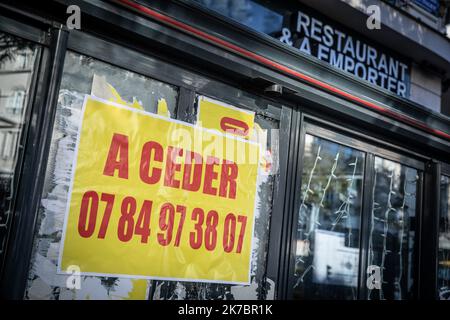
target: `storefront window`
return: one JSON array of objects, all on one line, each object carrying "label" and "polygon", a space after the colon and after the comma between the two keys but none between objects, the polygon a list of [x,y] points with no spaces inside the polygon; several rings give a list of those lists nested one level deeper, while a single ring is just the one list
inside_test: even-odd
[{"label": "storefront window", "polygon": [[[363,294],[359,291],[360,275],[365,279],[366,270],[360,270],[360,239],[368,239],[367,270],[377,283],[373,286],[367,283],[367,299],[394,300],[409,299],[413,298],[415,257],[416,213],[416,194],[420,177],[418,170],[375,156],[374,166],[368,172],[364,172],[365,153],[330,141],[307,134],[305,138],[305,147],[303,159],[302,191],[297,233],[295,269],[295,281],[293,285],[294,299],[356,299]],[[368,214],[369,221],[361,221],[363,186],[364,181],[373,181],[373,190],[364,190],[365,198],[370,202],[371,210]],[[368,225],[367,232],[360,233],[360,225]]]},{"label": "storefront window", "polygon": [[[25,113],[33,75],[38,46],[20,38],[0,32],[0,252],[5,248],[8,229],[11,223],[11,206],[15,195],[13,186],[15,171],[17,164],[19,143],[25,121]],[[0,253],[0,266],[4,256]]]},{"label": "storefront window", "polygon": [[[269,230],[273,199],[279,175],[278,164],[278,137],[279,121],[243,108],[228,106],[234,112],[243,113],[252,129],[246,131],[252,144],[261,146],[259,161],[253,164],[256,190],[253,194],[257,202],[251,201],[251,206],[255,205],[254,216],[254,238],[249,232],[248,252],[251,256],[249,285],[229,285],[212,283],[185,282],[139,279],[133,277],[111,276],[103,272],[95,273],[106,276],[82,275],[79,288],[69,287],[70,276],[57,271],[62,245],[62,239],[66,239],[64,224],[69,195],[73,194],[71,181],[79,134],[81,123],[84,97],[89,94],[103,101],[107,100],[125,106],[125,110],[136,109],[158,114],[158,119],[165,117],[176,118],[176,108],[178,97],[178,88],[79,54],[68,52],[66,55],[43,191],[36,232],[28,284],[25,295],[26,299],[244,299],[269,299],[274,297],[274,283],[266,279],[266,268]],[[159,230],[150,232],[159,236],[157,241],[161,244],[161,236],[169,229],[159,214]],[[217,242],[220,247],[233,242],[239,240],[233,235],[231,240],[223,237]],[[205,227],[205,243],[209,240],[213,230]],[[156,192],[164,200],[168,193],[163,187]],[[196,229],[185,231],[192,246],[192,236]],[[122,206],[118,213],[121,218],[130,207]],[[75,212],[80,232],[81,210]],[[200,100],[211,99],[198,95],[196,104],[198,109]],[[121,196],[121,192],[129,192],[117,186],[117,197]],[[177,251],[182,262],[186,257],[184,252]],[[141,228],[142,221],[136,217],[136,228]],[[153,262],[164,268],[164,259]],[[231,221],[226,228],[237,228]],[[214,99],[219,109],[222,102]],[[89,182],[88,188],[98,188]],[[123,241],[125,247],[132,242]],[[145,115],[140,110],[135,113]],[[208,226],[212,222],[206,218]],[[202,125],[199,119],[198,128]],[[247,141],[241,137],[239,141]],[[191,218],[190,212],[186,220]],[[239,190],[242,194],[247,191]],[[112,230],[109,235],[116,233]]]},{"label": "storefront window", "polygon": [[293,289],[295,299],[357,299],[357,290],[358,276],[362,195],[365,156],[363,152],[307,134],[305,138],[305,145],[303,161],[302,192],[296,239],[295,281]]},{"label": "storefront window", "polygon": [[282,29],[283,19],[283,15],[276,12],[260,4],[256,1],[248,0],[225,0],[221,1],[201,0],[192,0],[218,13],[230,18],[251,28],[260,32],[274,36],[279,34],[280,30]]},{"label": "storefront window", "polygon": [[438,263],[438,282],[439,298],[442,300],[450,300],[450,177],[442,175],[441,178],[440,203],[439,226],[439,240]]},{"label": "storefront window", "polygon": [[28,299],[145,299],[148,291],[148,281],[127,278],[86,276],[82,277],[79,290],[71,290],[67,285],[68,275],[57,274],[57,264],[70,183],[77,135],[80,124],[84,95],[92,94],[100,98],[169,117],[175,117],[178,93],[177,88],[149,78],[73,52],[68,52],[66,55],[55,120],[41,203],[39,212],[28,284],[25,295]]},{"label": "storefront window", "polygon": [[381,288],[377,290],[368,289],[368,299],[392,300],[411,299],[413,294],[414,272],[414,254],[416,219],[416,195],[419,176],[417,170],[383,158],[375,157],[375,164],[374,187],[371,194],[373,203],[371,212],[368,259],[368,265],[379,266]]}]

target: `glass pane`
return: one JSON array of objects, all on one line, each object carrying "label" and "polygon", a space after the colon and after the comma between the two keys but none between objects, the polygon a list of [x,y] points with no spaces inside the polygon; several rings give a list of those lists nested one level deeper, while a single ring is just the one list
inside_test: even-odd
[{"label": "glass pane", "polygon": [[[227,18],[228,21],[232,20],[249,28],[278,40],[285,46],[296,49],[299,53],[304,54],[327,63],[338,70],[345,72],[364,80],[369,85],[376,85],[392,92],[397,95],[407,98],[410,96],[410,64],[407,60],[385,50],[375,43],[371,43],[367,38],[330,19],[332,15],[327,16],[320,12],[308,7],[308,1],[250,0],[191,0]],[[440,0],[412,0],[422,4],[426,10],[435,9]],[[385,58],[389,65],[384,71],[371,65],[381,65]],[[397,4],[398,0],[391,0]]]},{"label": "glass pane", "polygon": [[439,235],[438,269],[438,280],[439,296],[441,300],[450,300],[450,177],[446,176],[441,176],[440,202]]},{"label": "glass pane", "polygon": [[[25,110],[27,105],[34,69],[38,46],[20,38],[16,37],[0,32],[0,253],[3,251],[5,245],[9,227],[11,222],[11,205],[15,195],[13,186],[14,174],[17,165],[19,144],[21,134],[25,120]],[[0,255],[0,267],[2,263],[3,255]]]},{"label": "glass pane", "polygon": [[368,259],[368,265],[379,267],[381,288],[372,290],[368,289],[368,299],[395,300],[412,298],[414,275],[413,271],[416,219],[416,195],[419,176],[417,170],[392,161],[376,157],[375,164],[374,187],[372,191],[373,205],[371,212]]},{"label": "glass pane", "polygon": [[428,12],[436,16],[439,16],[440,1],[438,0],[413,0],[413,2]]},{"label": "glass pane", "polygon": [[297,227],[296,240],[295,280],[293,291],[295,299],[357,299],[357,294],[360,236],[360,225],[365,154],[354,149],[307,134],[305,138],[305,147],[303,161],[302,186],[302,195]]},{"label": "glass pane", "polygon": [[[175,113],[177,98],[177,90],[172,86],[146,77],[135,73],[97,60],[87,56],[77,54],[72,52],[68,52],[65,59],[64,70],[64,74],[61,85],[60,99],[64,99],[67,101],[75,99],[74,104],[70,107],[78,107],[81,109],[83,99],[85,94],[92,94],[108,100],[117,100],[117,94],[124,102],[131,103],[136,102],[140,104],[145,111],[156,113],[159,99],[165,99],[168,107],[171,118],[175,118]],[[81,98],[81,104],[77,101]]]},{"label": "glass pane", "polygon": [[255,122],[262,130],[262,134],[266,140],[266,150],[265,154],[270,155],[267,159],[271,167],[266,170],[260,170],[257,182],[257,200],[255,216],[255,228],[253,240],[253,244],[251,270],[251,286],[227,285],[208,283],[179,282],[167,281],[154,281],[152,291],[152,299],[161,300],[180,300],[184,299],[193,300],[208,300],[212,299],[223,300],[233,300],[244,299],[253,300],[258,299],[262,300],[269,299],[274,299],[274,284],[270,279],[266,278],[266,268],[267,254],[269,242],[269,232],[271,215],[272,213],[274,192],[279,179],[278,157],[279,143],[279,121],[257,114],[255,116]]},{"label": "glass pane", "polygon": [[256,1],[248,0],[192,0],[208,8],[260,32],[275,36],[279,34],[283,24],[283,15],[260,4]]},{"label": "glass pane", "polygon": [[[34,246],[26,294],[26,298],[31,299],[119,299],[132,298],[136,299],[145,298],[146,284],[133,279],[105,277],[83,276],[81,283],[80,290],[69,290],[66,285],[67,276],[56,274],[56,270],[72,168],[77,132],[80,125],[84,95],[92,93],[102,98],[139,107],[151,112],[162,112],[174,118],[178,92],[176,88],[158,81],[76,53],[68,52],[66,55],[55,120],[40,209],[38,217]],[[158,101],[166,100],[167,112],[158,109]]]}]

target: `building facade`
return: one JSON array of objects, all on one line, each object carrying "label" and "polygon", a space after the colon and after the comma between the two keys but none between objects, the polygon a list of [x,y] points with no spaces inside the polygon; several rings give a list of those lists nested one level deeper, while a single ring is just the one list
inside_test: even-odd
[{"label": "building facade", "polygon": [[[391,300],[450,299],[450,37],[450,2],[437,0],[283,1],[259,0],[182,0],[160,1],[132,0],[58,0],[50,1],[0,1],[0,230],[1,296],[10,299],[301,299]],[[257,163],[233,167],[225,157],[218,172],[196,160],[196,167],[157,157],[160,144],[147,144],[133,154],[132,140],[170,136],[174,127],[194,132],[225,131],[220,137],[257,151]],[[121,134],[112,136],[120,149],[105,149],[111,167],[105,166],[99,179],[94,174],[94,165],[111,140],[106,131],[121,127]],[[159,221],[149,223],[152,202],[140,201],[140,194],[157,199],[178,199],[178,206],[161,206]],[[164,187],[146,190],[144,186],[158,184],[144,155],[164,164]],[[232,207],[243,214],[221,216],[220,210],[201,211],[208,206],[227,209],[234,198],[240,201]],[[140,180],[127,185],[122,179],[132,180],[133,162],[122,151],[142,158],[136,168]],[[110,216],[118,231],[106,230]],[[80,196],[81,207],[75,205],[79,190],[89,190]],[[181,233],[186,211],[189,230]],[[206,197],[184,191],[201,190]],[[121,210],[113,201],[123,197]],[[237,167],[246,176],[238,179]],[[178,148],[180,158],[188,151]],[[167,186],[184,192],[167,191]],[[239,273],[249,278],[241,282]]]}]

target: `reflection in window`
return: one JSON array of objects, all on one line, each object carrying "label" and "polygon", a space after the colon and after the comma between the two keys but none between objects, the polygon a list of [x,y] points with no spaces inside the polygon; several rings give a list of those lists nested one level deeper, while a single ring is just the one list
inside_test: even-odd
[{"label": "reflection in window", "polygon": [[174,87],[166,84],[120,68],[99,61],[89,57],[69,52],[66,56],[64,68],[64,76],[62,79],[60,99],[69,99],[77,97],[84,97],[84,94],[92,94],[109,100],[116,99],[118,94],[123,101],[131,104],[135,101],[142,106],[145,111],[157,113],[158,102],[162,97],[166,101],[169,111],[170,116],[174,119],[177,99],[177,92]]},{"label": "reflection in window", "polygon": [[310,135],[306,135],[303,162],[302,185],[302,194],[297,229],[294,294],[294,299],[356,299],[358,278],[360,224],[365,154],[357,150]]},{"label": "reflection in window", "polygon": [[282,28],[283,19],[282,15],[252,0],[193,0],[212,10],[247,26],[257,31],[274,36],[280,32]]},{"label": "reflection in window", "polygon": [[368,299],[395,300],[412,298],[412,290],[414,275],[413,271],[416,218],[416,195],[418,180],[419,179],[417,170],[388,160],[376,157],[375,164],[374,187],[372,191],[373,206],[371,214],[368,259],[368,265],[374,265],[380,267],[380,275],[381,289],[368,290]]},{"label": "reflection in window", "polygon": [[15,196],[13,187],[14,173],[17,164],[19,141],[22,130],[25,120],[24,116],[33,73],[33,68],[38,48],[37,46],[25,40],[0,32],[0,265],[1,267],[3,257],[2,253],[5,245],[9,227],[11,223],[11,208],[13,197]]},{"label": "reflection in window", "polygon": [[439,240],[438,263],[438,280],[439,298],[442,300],[450,300],[450,177],[446,176],[441,176],[440,191],[440,204],[439,227]]},{"label": "reflection in window", "polygon": [[[158,102],[165,99],[167,110],[166,116],[175,117],[178,93],[177,88],[135,73],[104,63],[92,58],[71,52],[67,52],[65,60],[54,125],[42,197],[35,238],[28,283],[25,295],[26,299],[124,299],[128,298],[141,299],[145,298],[147,285],[142,285],[142,280],[106,277],[82,276],[81,290],[71,290],[66,287],[67,276],[56,274],[58,257],[71,175],[77,134],[81,119],[81,113],[85,94],[95,93],[98,97],[122,103],[127,103],[150,112],[159,112]],[[140,292],[138,297],[135,292]]]}]

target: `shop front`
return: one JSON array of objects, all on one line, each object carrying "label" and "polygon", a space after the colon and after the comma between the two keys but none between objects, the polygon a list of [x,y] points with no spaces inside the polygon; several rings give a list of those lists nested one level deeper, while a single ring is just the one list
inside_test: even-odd
[{"label": "shop front", "polygon": [[[1,296],[10,299],[131,299],[154,300],[251,299],[270,300],[277,299],[400,300],[449,298],[450,206],[450,118],[410,101],[411,60],[308,9],[291,11],[250,1],[264,23],[218,13],[197,1],[49,1],[45,9],[27,1],[1,2],[0,36],[1,144]],[[82,28],[69,30],[66,25],[68,5],[80,7]]]}]

